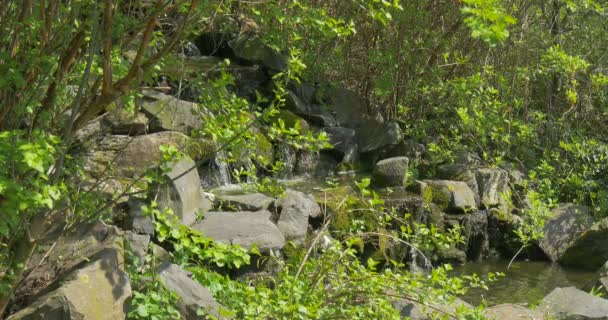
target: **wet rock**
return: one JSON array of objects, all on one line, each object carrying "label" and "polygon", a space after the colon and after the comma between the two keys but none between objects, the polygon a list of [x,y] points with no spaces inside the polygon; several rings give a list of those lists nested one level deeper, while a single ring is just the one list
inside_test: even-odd
[{"label": "wet rock", "polygon": [[539,310],[547,310],[549,314],[557,319],[572,320],[604,320],[608,319],[608,300],[597,297],[572,287],[565,288],[557,288],[544,298],[542,302],[539,306]]},{"label": "wet rock", "polygon": [[195,114],[196,107],[196,103],[181,100],[154,90],[143,90],[144,97],[141,108],[152,120],[149,127],[153,131],[179,131],[188,134],[194,129],[202,127],[202,123],[199,116]]},{"label": "wet rock", "polygon": [[286,60],[276,51],[265,44],[263,42],[259,37],[244,34],[228,42],[229,47],[233,50],[236,57],[257,64],[259,64],[273,71],[281,72],[286,70],[287,66]]},{"label": "wet rock", "polygon": [[199,312],[199,308],[207,313],[221,319],[225,319],[225,317],[221,316],[223,307],[219,304],[211,294],[208,289],[204,287],[199,283],[191,278],[192,274],[182,269],[177,265],[166,262],[159,266],[157,272],[160,279],[167,289],[175,293],[180,298],[178,304],[181,314],[187,319],[201,319]]},{"label": "wet rock", "polygon": [[592,270],[596,270],[601,267],[608,258],[608,218],[606,218],[594,224],[579,235],[571,246],[564,253],[560,259],[560,264],[567,266],[587,269]]},{"label": "wet rock", "polygon": [[287,189],[284,197],[279,199],[275,202],[279,215],[277,222],[277,226],[284,236],[286,240],[293,240],[297,242],[303,242],[308,229],[308,223],[309,217],[315,218],[321,215],[321,209],[312,196],[303,193],[295,190]]},{"label": "wet rock", "polygon": [[202,215],[210,209],[212,205],[205,195],[200,184],[200,178],[194,162],[191,159],[185,158],[171,165],[171,171],[165,174],[169,180],[167,183],[155,187],[152,193],[158,204],[158,209],[163,210],[169,207],[183,225],[190,226],[196,221],[198,215]]},{"label": "wet rock", "polygon": [[162,145],[174,146],[179,149],[185,145],[188,140],[187,136],[180,132],[169,131],[133,137],[118,135],[114,135],[102,138],[96,143],[94,143],[88,152],[85,167],[89,173],[94,177],[105,177],[109,176],[126,177],[135,177],[140,175],[148,169],[158,166],[162,160],[162,151],[158,148]]},{"label": "wet rock", "polygon": [[333,147],[336,150],[342,153],[346,152],[356,143],[355,138],[355,130],[353,129],[342,127],[327,127],[322,130],[327,133],[327,135],[329,142]]},{"label": "wet rock", "polygon": [[489,320],[531,320],[536,319],[540,320],[545,318],[545,314],[538,310],[531,310],[523,306],[514,304],[502,304],[494,306],[487,308],[484,312],[484,316]]},{"label": "wet rock", "polygon": [[509,185],[509,176],[507,171],[501,169],[483,168],[477,170],[475,175],[479,187],[479,191],[481,206],[483,208],[499,208],[506,212],[508,208],[508,203],[507,198],[510,192]]},{"label": "wet rock", "polygon": [[210,237],[217,241],[228,244],[236,244],[249,249],[255,242],[260,252],[267,253],[271,250],[279,250],[283,248],[285,244],[285,238],[281,232],[271,220],[271,212],[264,210],[255,212],[208,212],[205,216],[203,220],[192,226],[193,229],[203,232],[206,236]]},{"label": "wet rock", "polygon": [[338,164],[337,160],[330,154],[323,152],[314,152],[306,150],[303,150],[298,153],[295,171],[296,175],[318,176],[322,177],[334,172]]},{"label": "wet rock", "polygon": [[125,135],[138,135],[146,133],[148,130],[148,126],[149,120],[143,112],[137,112],[133,113],[127,111],[122,108],[118,108],[107,115],[102,121],[102,125],[109,128],[109,129],[112,134]]},{"label": "wet rock", "polygon": [[560,261],[569,250],[573,248],[575,241],[588,229],[592,226],[594,221],[588,208],[572,204],[564,204],[553,210],[551,214],[552,217],[546,222],[543,231],[545,235],[539,242],[541,248],[550,259],[555,262]]},{"label": "wet rock", "polygon": [[373,170],[371,182],[374,187],[401,187],[406,185],[409,160],[407,157],[398,157],[381,160],[376,164]]},{"label": "wet rock", "polygon": [[474,211],[477,207],[474,192],[470,189],[466,183],[460,181],[438,180],[422,180],[420,186],[421,195],[425,198],[429,198],[442,209],[457,213]]},{"label": "wet rock", "polygon": [[[491,209],[488,214],[488,231],[490,246],[498,251],[502,257],[512,257],[518,252],[522,245],[521,239],[515,234],[515,232],[523,221],[521,217],[513,214],[501,211],[497,209]],[[532,253],[530,247],[521,251],[520,256],[525,257],[529,257]],[[540,250],[537,247],[536,250]]]},{"label": "wet rock", "polygon": [[217,195],[217,199],[224,204],[228,206],[233,207],[238,210],[243,211],[257,211],[269,208],[274,201],[274,199],[270,197],[260,193],[249,193],[251,194],[233,195]]},{"label": "wet rock", "polygon": [[41,297],[31,305],[9,317],[10,320],[76,319],[81,320],[104,320],[125,319],[128,306],[127,300],[131,297],[131,289],[129,279],[124,269],[123,251],[116,248],[109,248],[99,253],[91,262],[82,268],[75,271],[61,281],[57,289]]}]

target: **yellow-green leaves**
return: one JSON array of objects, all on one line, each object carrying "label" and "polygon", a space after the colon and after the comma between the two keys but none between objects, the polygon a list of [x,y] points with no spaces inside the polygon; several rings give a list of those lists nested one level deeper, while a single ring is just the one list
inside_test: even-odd
[{"label": "yellow-green leaves", "polygon": [[465,6],[460,10],[467,17],[463,20],[472,32],[472,37],[480,39],[487,43],[491,46],[495,46],[505,41],[509,35],[508,27],[518,22],[515,18],[507,13],[498,0],[463,0]]}]

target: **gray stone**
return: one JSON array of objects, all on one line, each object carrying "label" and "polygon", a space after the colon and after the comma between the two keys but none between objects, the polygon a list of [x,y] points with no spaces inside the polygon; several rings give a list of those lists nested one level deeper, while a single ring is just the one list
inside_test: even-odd
[{"label": "gray stone", "polygon": [[442,210],[450,210],[456,212],[467,212],[476,210],[477,207],[474,192],[469,188],[467,184],[461,181],[437,180],[423,180],[421,187],[421,195],[426,198],[431,198],[433,202],[439,205]]},{"label": "gray stone", "polygon": [[492,208],[496,207],[500,208],[506,212],[508,205],[508,197],[510,192],[509,183],[509,176],[507,171],[500,169],[485,168],[476,170],[476,178],[479,188],[480,201],[482,208]]},{"label": "gray stone", "polygon": [[153,216],[145,215],[142,209],[143,206],[146,205],[143,201],[132,198],[128,202],[129,208],[125,228],[133,231],[139,234],[154,236],[155,232],[155,226]]},{"label": "gray stone", "polygon": [[129,231],[127,231],[124,238],[135,260],[137,265],[141,265],[145,264],[145,259],[148,251],[148,247],[150,242],[150,235],[143,235],[139,234]]},{"label": "gray stone", "polygon": [[356,140],[359,148],[359,152],[363,153],[375,151],[388,146],[396,145],[402,141],[402,133],[398,123],[394,122],[383,123],[375,119],[363,119],[355,129],[356,131]]},{"label": "gray stone", "polygon": [[103,138],[92,146],[88,153],[85,165],[85,169],[94,177],[102,177],[113,176],[130,178],[135,177],[140,175],[150,168],[157,167],[162,161],[162,153],[160,149],[161,144],[175,147],[179,149],[183,147],[188,140],[187,136],[180,132],[169,131],[133,137],[116,135]]},{"label": "gray stone", "polygon": [[367,104],[365,100],[353,91],[343,88],[338,87],[336,88],[331,88],[324,93],[324,99],[327,103],[327,107],[334,116],[337,122],[337,126],[355,128],[360,126],[368,112],[367,108]]},{"label": "gray stone", "polygon": [[111,112],[103,119],[102,124],[110,129],[112,134],[125,135],[139,135],[147,132],[149,120],[144,113],[140,112],[131,113],[122,108],[118,108]]},{"label": "gray stone", "polygon": [[285,238],[281,232],[271,220],[271,213],[265,210],[254,212],[208,212],[205,216],[203,220],[192,226],[192,228],[217,241],[228,244],[235,244],[249,249],[255,242],[260,252],[267,253],[271,250],[279,250],[283,248],[285,244]]},{"label": "gray stone", "polygon": [[314,152],[307,150],[302,150],[298,153],[297,160],[295,169],[295,173],[299,175],[316,176],[324,177],[334,172],[338,164],[336,159],[331,155],[325,152]]},{"label": "gray stone", "polygon": [[355,130],[353,129],[342,127],[327,127],[322,130],[327,133],[327,135],[329,142],[333,147],[336,150],[344,154],[355,143]]},{"label": "gray stone", "polygon": [[594,224],[577,236],[575,240],[572,244],[563,254],[560,259],[560,264],[567,266],[592,270],[598,270],[608,259],[608,218],[606,218]]},{"label": "gray stone", "polygon": [[196,107],[196,103],[181,100],[154,90],[143,90],[144,98],[141,107],[153,121],[150,124],[150,128],[155,131],[179,131],[188,134],[194,129],[202,127],[202,123],[199,116],[195,114]]},{"label": "gray stone", "polygon": [[412,139],[408,139],[401,142],[395,145],[390,146],[383,150],[380,155],[381,159],[391,158],[404,156],[409,158],[412,162],[417,164],[420,163],[427,153],[425,146],[416,142]]},{"label": "gray stone", "polygon": [[220,200],[222,203],[235,208],[240,211],[256,211],[266,209],[268,209],[275,199],[260,193],[249,193],[251,194],[233,195],[217,195],[216,199]]},{"label": "gray stone", "polygon": [[159,209],[163,210],[167,208],[172,209],[174,214],[178,217],[181,223],[187,226],[192,225],[196,220],[198,215],[202,215],[211,208],[211,203],[205,195],[200,183],[200,178],[194,162],[190,159],[185,158],[172,165],[170,172],[166,173],[166,177],[171,180],[163,185],[158,186],[154,195],[158,204]]},{"label": "gray stone", "polygon": [[160,279],[168,290],[172,291],[180,298],[178,302],[180,311],[186,319],[199,319],[202,317],[197,313],[200,309],[213,316],[223,319],[221,310],[224,309],[215,299],[211,294],[208,289],[204,287],[199,283],[191,278],[192,274],[182,269],[177,265],[166,262],[159,266],[157,270]]},{"label": "gray stone", "polygon": [[594,222],[588,208],[572,204],[563,204],[552,211],[550,219],[545,223],[543,231],[545,236],[539,240],[539,244],[541,248],[550,259],[555,262],[560,261],[566,252],[573,247],[574,243],[580,235],[592,226]]},{"label": "gray stone", "polygon": [[73,272],[61,282],[59,288],[41,297],[31,305],[9,317],[10,320],[66,319],[81,320],[104,320],[125,319],[128,306],[128,300],[132,294],[128,276],[124,270],[123,252],[116,249],[108,249],[103,251],[89,264],[84,267]]},{"label": "gray stone", "polygon": [[317,217],[321,215],[321,210],[319,206],[311,196],[295,190],[287,189],[285,197],[279,199],[274,203],[280,213],[277,223],[279,229],[287,240],[293,240],[297,242],[302,242],[306,235],[308,228],[308,223],[309,217]]},{"label": "gray stone", "polygon": [[42,293],[47,287],[51,287],[80,266],[95,259],[107,251],[117,252],[122,260],[124,249],[124,242],[117,228],[105,225],[100,222],[90,224],[79,224],[63,234],[50,235],[48,239],[42,240],[31,258],[27,267],[30,271],[20,284],[15,293],[15,300],[19,301],[24,298],[35,296]]},{"label": "gray stone", "polygon": [[332,127],[337,125],[335,118],[326,110],[317,105],[314,105],[301,99],[295,92],[289,91],[286,97],[286,108],[290,110],[296,114],[305,118],[311,122],[319,126],[326,127]]},{"label": "gray stone", "polygon": [[545,297],[539,307],[539,310],[547,310],[551,315],[557,319],[570,320],[608,320],[608,300],[597,297],[572,287],[565,288],[555,288],[550,294]]},{"label": "gray stone", "polygon": [[470,166],[457,163],[441,165],[437,168],[438,177],[446,180],[461,181],[465,182],[474,193],[475,195],[475,201],[479,204],[480,200],[479,193],[479,187],[474,168]]},{"label": "gray stone", "polygon": [[407,182],[407,175],[409,160],[407,157],[398,157],[381,160],[374,167],[372,174],[371,182],[374,187],[398,187],[405,186]]},{"label": "gray stone", "polygon": [[540,320],[545,318],[545,314],[539,310],[531,310],[523,306],[514,304],[502,304],[494,306],[487,308],[484,312],[484,316],[489,320],[533,320],[537,319]]},{"label": "gray stone", "polygon": [[244,34],[232,40],[228,41],[228,45],[233,49],[235,55],[240,58],[251,62],[259,64],[271,70],[280,72],[287,70],[287,64],[285,59],[276,51],[265,44],[263,42],[259,37]]}]

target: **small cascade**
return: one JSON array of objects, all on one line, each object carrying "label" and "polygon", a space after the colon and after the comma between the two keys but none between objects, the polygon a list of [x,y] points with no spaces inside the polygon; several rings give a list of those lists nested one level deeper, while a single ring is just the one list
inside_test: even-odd
[{"label": "small cascade", "polygon": [[[410,248],[410,256],[411,260],[410,271],[414,273],[429,271],[432,267],[431,261],[421,252],[420,252],[418,248]],[[414,216],[417,224],[425,223],[426,218],[425,220],[426,214],[419,214]],[[417,228],[414,228],[414,229],[417,234]]]},{"label": "small cascade", "polygon": [[231,184],[231,175],[230,168],[229,164],[225,161],[226,157],[223,152],[219,152],[213,160],[211,164],[215,181],[218,186],[225,186]]},{"label": "small cascade", "polygon": [[296,150],[290,146],[286,144],[282,144],[277,147],[276,154],[278,160],[284,164],[281,171],[277,173],[280,178],[287,179],[292,177],[294,170],[296,166],[297,158]]}]

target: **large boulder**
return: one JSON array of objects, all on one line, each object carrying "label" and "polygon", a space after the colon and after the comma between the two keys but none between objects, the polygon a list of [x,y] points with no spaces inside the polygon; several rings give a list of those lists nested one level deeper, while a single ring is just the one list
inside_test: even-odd
[{"label": "large boulder", "polygon": [[355,127],[356,133],[356,138],[360,154],[361,153],[365,153],[377,151],[389,146],[395,145],[402,141],[402,132],[397,122],[391,122],[385,123],[375,119],[364,119]]},{"label": "large boulder", "polygon": [[406,157],[398,157],[381,160],[376,164],[373,170],[371,182],[374,187],[401,187],[406,185],[409,159]]},{"label": "large boulder", "polygon": [[398,310],[402,318],[413,320],[425,320],[436,319],[437,317],[441,317],[447,314],[455,314],[457,310],[472,310],[473,308],[471,305],[460,299],[456,298],[453,302],[425,304],[406,299],[400,299],[393,302],[393,307]]},{"label": "large boulder", "polygon": [[178,266],[165,261],[158,267],[157,272],[160,279],[167,289],[175,293],[179,298],[178,306],[182,315],[188,320],[201,319],[201,315],[199,315],[199,309],[208,314],[220,319],[226,319],[221,315],[226,312],[222,312],[223,307],[219,304],[211,294],[208,289],[204,287],[199,283],[191,278],[192,274],[182,269]]},{"label": "large boulder", "polygon": [[199,116],[195,114],[196,107],[196,103],[180,100],[172,96],[153,90],[143,90],[144,97],[141,108],[153,121],[149,124],[152,131],[179,131],[188,134],[194,129],[202,127],[202,123]]},{"label": "large boulder", "polygon": [[606,218],[594,224],[589,228],[581,233],[563,255],[560,260],[560,264],[572,267],[582,268],[592,270],[596,270],[602,266],[608,259],[608,218]]},{"label": "large boulder", "polygon": [[112,134],[125,135],[138,135],[146,133],[148,130],[149,120],[143,112],[130,112],[122,108],[117,108],[108,114],[102,121],[102,125],[108,127]]},{"label": "large boulder", "polygon": [[296,93],[289,91],[286,97],[286,106],[289,110],[298,115],[306,119],[312,123],[322,127],[333,127],[337,125],[336,119],[334,117],[329,111],[315,104],[311,104],[310,100],[306,101],[301,98]]},{"label": "large boulder", "polygon": [[452,163],[438,166],[437,171],[439,178],[447,180],[460,181],[465,182],[474,193],[476,202],[479,203],[479,187],[476,176],[475,169],[469,165],[466,165],[458,163]]},{"label": "large boulder", "polygon": [[37,296],[44,293],[46,289],[52,287],[88,261],[92,261],[109,251],[115,252],[121,260],[124,250],[124,241],[117,228],[99,222],[90,224],[79,224],[62,234],[52,234],[42,240],[33,254],[27,266],[29,272],[18,287],[15,293],[15,301],[21,301],[30,302],[29,297]]},{"label": "large boulder", "polygon": [[192,226],[192,228],[203,233],[217,241],[228,244],[235,244],[249,249],[254,243],[262,253],[267,253],[271,250],[279,250],[283,248],[285,244],[285,238],[281,232],[271,220],[271,212],[264,210],[254,212],[208,212],[205,216],[203,220]]},{"label": "large boulder", "polygon": [[424,180],[418,183],[418,186],[420,193],[425,199],[431,199],[432,202],[438,204],[442,210],[446,210],[449,212],[455,212],[459,213],[466,212],[475,211],[477,207],[475,197],[475,193],[471,190],[467,184],[461,181],[437,180]]},{"label": "large boulder", "polygon": [[300,150],[297,155],[297,159],[294,173],[298,175],[317,176],[324,177],[332,173],[336,168],[338,164],[337,160],[330,154],[326,152],[315,152],[307,150]]},{"label": "large boulder", "polygon": [[90,263],[72,273],[61,281],[57,289],[41,297],[32,304],[24,309],[9,317],[10,320],[28,320],[59,319],[82,320],[104,320],[125,319],[128,306],[128,300],[132,294],[128,276],[124,270],[124,259],[122,250],[109,249],[102,252]]},{"label": "large boulder", "polygon": [[275,204],[279,212],[279,215],[277,223],[278,228],[283,234],[287,240],[293,240],[297,242],[302,242],[306,235],[308,228],[308,223],[309,217],[315,218],[321,215],[321,209],[312,196],[303,193],[295,190],[287,189],[284,197],[277,200]]},{"label": "large boulder", "polygon": [[268,209],[275,199],[260,193],[248,193],[250,194],[228,195],[217,195],[216,199],[220,201],[222,207],[228,206],[229,207],[234,208],[240,211],[257,211],[261,210]]},{"label": "large boulder", "polygon": [[[412,162],[417,164],[420,163],[427,153],[425,146],[411,139],[407,139],[395,145],[388,146],[388,147],[380,152],[380,159],[382,159],[405,156],[409,158]],[[457,180],[456,178],[451,180]]]},{"label": "large boulder", "polygon": [[232,40],[228,41],[228,45],[233,51],[238,58],[257,64],[261,65],[273,71],[281,72],[287,70],[287,64],[285,59],[280,54],[270,47],[265,44],[259,37],[245,34],[243,34]]},{"label": "large boulder", "polygon": [[168,208],[172,209],[173,213],[178,217],[180,222],[186,226],[190,226],[197,220],[197,216],[201,216],[210,209],[212,205],[205,195],[200,183],[200,178],[195,163],[190,159],[186,158],[172,164],[170,171],[165,174],[168,181],[167,183],[157,186],[153,192],[153,198],[157,201],[159,209],[163,210]]},{"label": "large boulder", "polygon": [[326,103],[326,107],[335,118],[338,126],[355,128],[363,122],[368,112],[367,103],[361,96],[350,90],[343,88],[338,87],[325,90],[322,94],[322,98]]},{"label": "large boulder", "polygon": [[185,146],[188,140],[187,136],[180,132],[169,131],[133,137],[117,135],[105,137],[93,144],[91,148],[88,152],[87,160],[84,167],[90,172],[93,177],[107,177],[108,175],[128,178],[138,176],[150,168],[158,166],[162,161],[162,153],[160,149],[161,145],[173,146],[179,149]]},{"label": "large boulder", "polygon": [[484,315],[486,319],[491,320],[532,320],[536,319],[540,320],[545,318],[545,314],[539,310],[531,310],[523,306],[514,304],[502,304],[494,306],[488,308],[484,311]]},{"label": "large boulder", "polygon": [[597,297],[572,287],[565,288],[557,288],[544,298],[542,302],[539,306],[539,310],[547,310],[551,316],[559,320],[608,320],[608,300]]},{"label": "large boulder", "polygon": [[594,221],[589,209],[585,207],[572,204],[564,204],[553,210],[551,214],[552,217],[545,223],[543,231],[545,236],[538,242],[541,248],[552,261],[557,262],[561,260],[567,252],[573,247],[576,240],[588,229],[593,225]]},{"label": "large boulder", "polygon": [[482,208],[499,208],[506,212],[508,205],[508,201],[506,197],[508,197],[510,192],[509,185],[509,174],[507,171],[500,169],[487,168],[477,169],[476,174],[475,174],[479,189],[480,202]]},{"label": "large boulder", "polygon": [[154,236],[155,232],[155,225],[154,221],[153,216],[144,214],[143,208],[146,204],[141,200],[134,198],[128,199],[128,209],[126,217],[124,223],[123,228],[133,231],[138,234]]},{"label": "large boulder", "polygon": [[327,127],[322,130],[327,133],[327,135],[329,142],[333,147],[334,150],[344,153],[351,149],[354,144],[356,144],[355,137],[355,130],[350,128],[342,127]]}]

